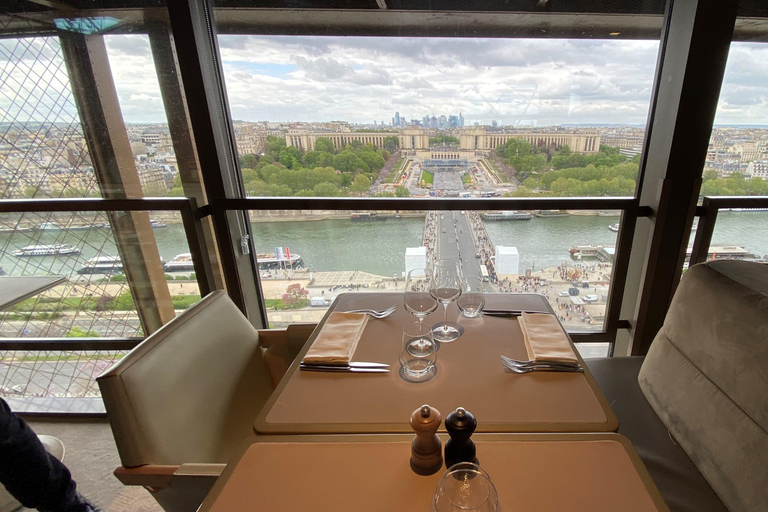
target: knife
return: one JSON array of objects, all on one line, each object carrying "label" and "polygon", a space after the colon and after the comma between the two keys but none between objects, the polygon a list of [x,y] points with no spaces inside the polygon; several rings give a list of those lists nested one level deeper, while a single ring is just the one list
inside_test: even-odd
[{"label": "knife", "polygon": [[362,368],[382,368],[387,369],[391,366],[389,364],[374,362],[359,362],[355,361],[355,362],[344,363],[344,362],[335,363],[331,362],[317,362],[319,363],[308,362],[310,363],[304,362],[299,363],[303,366],[317,366],[338,367],[347,368],[345,367]]},{"label": "knife", "polygon": [[546,311],[529,311],[515,310],[493,309],[483,309],[482,312],[483,314],[491,316],[508,316],[515,317],[520,316],[524,313],[533,314],[550,314]]},{"label": "knife", "polygon": [[390,372],[389,368],[379,367],[336,366],[318,365],[310,365],[300,364],[300,371],[327,372],[350,373],[388,373]]}]

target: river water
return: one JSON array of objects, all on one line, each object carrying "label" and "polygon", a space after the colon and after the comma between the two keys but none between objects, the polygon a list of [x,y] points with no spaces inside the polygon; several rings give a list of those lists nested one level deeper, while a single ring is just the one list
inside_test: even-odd
[{"label": "river water", "polygon": [[[347,219],[299,222],[253,223],[254,243],[259,253],[273,253],[276,246],[290,247],[291,253],[302,255],[305,268],[318,271],[357,270],[385,276],[400,275],[405,269],[404,255],[406,248],[420,246],[422,237],[423,218],[404,218],[377,222],[353,222]],[[520,254],[520,271],[556,266],[569,259],[568,249],[575,244],[614,244],[617,236],[607,226],[618,221],[618,217],[588,216],[569,216],[516,221],[486,221],[487,232],[495,245],[515,246]],[[0,233],[0,263],[7,274],[15,275],[53,274],[58,273],[71,274],[89,258],[99,255],[116,255],[116,250],[109,229],[93,229],[86,231]],[[740,245],[758,256],[768,255],[768,212],[720,212],[712,243]],[[181,224],[172,224],[154,231],[160,253],[166,262],[178,254],[189,252]],[[83,252],[76,256],[39,257],[17,258],[12,251],[35,242],[43,244],[65,243],[77,246]]]}]

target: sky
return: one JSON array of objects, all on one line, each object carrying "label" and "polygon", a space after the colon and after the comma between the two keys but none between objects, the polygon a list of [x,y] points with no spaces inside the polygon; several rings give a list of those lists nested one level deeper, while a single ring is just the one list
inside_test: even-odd
[{"label": "sky", "polygon": [[[497,123],[514,126],[548,126],[566,124],[609,124],[642,125],[646,123],[658,49],[658,41],[604,40],[417,38],[288,36],[224,36],[218,37],[229,103],[235,120],[252,121],[346,121],[354,123],[390,123],[396,111],[409,120],[430,116],[463,114],[466,125]],[[111,35],[105,37],[112,71],[126,123],[161,123],[166,121],[147,36],[139,35]],[[733,43],[715,124],[768,124],[768,45],[757,43]],[[13,53],[10,40],[0,41],[0,70]],[[7,105],[11,80],[0,87],[0,109]]]}]

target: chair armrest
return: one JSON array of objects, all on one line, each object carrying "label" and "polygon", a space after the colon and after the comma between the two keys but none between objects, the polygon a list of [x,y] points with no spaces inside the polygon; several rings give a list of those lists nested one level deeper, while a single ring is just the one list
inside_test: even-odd
[{"label": "chair armrest", "polygon": [[170,485],[174,477],[184,476],[219,477],[227,465],[222,463],[185,463],[180,466],[174,465],[145,465],[132,468],[119,467],[113,472],[117,479],[124,485],[136,485],[145,487],[153,492],[157,492],[166,488]]},{"label": "chair armrest", "polygon": [[261,329],[257,330],[259,337],[259,346],[263,348],[268,348],[274,346],[283,346],[287,345],[287,329]]}]

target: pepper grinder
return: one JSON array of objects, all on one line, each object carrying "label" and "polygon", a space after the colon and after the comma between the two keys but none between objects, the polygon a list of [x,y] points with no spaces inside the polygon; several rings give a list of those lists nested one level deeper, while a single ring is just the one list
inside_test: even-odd
[{"label": "pepper grinder", "polygon": [[474,416],[468,411],[460,407],[447,416],[445,422],[445,426],[451,438],[446,442],[445,449],[445,458],[446,468],[449,468],[455,464],[462,462],[470,462],[478,464],[475,443],[470,439],[477,426],[477,422]]},{"label": "pepper grinder", "polygon": [[410,465],[412,470],[419,475],[432,475],[441,469],[443,461],[442,454],[442,444],[436,432],[442,422],[442,416],[437,409],[425,404],[413,412],[410,419],[410,425],[417,435],[412,439]]}]

